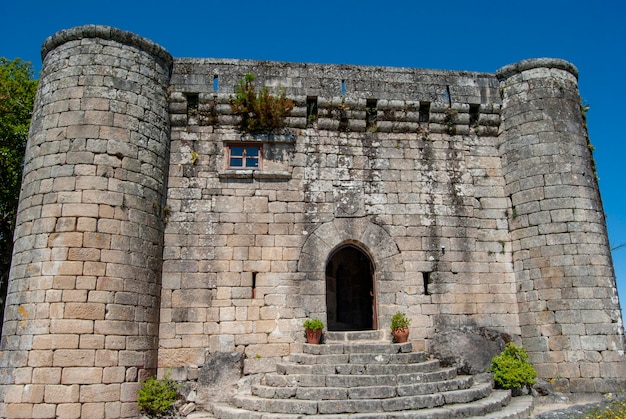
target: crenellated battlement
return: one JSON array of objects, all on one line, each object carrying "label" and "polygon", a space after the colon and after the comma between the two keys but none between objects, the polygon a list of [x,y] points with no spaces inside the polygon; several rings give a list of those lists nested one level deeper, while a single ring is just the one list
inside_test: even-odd
[{"label": "crenellated battlement", "polygon": [[352,132],[415,132],[426,131],[436,133],[456,132],[460,135],[469,134],[471,127],[478,135],[491,135],[499,124],[500,100],[498,82],[492,74],[378,67],[258,62],[253,61],[181,59],[175,61],[170,94],[170,108],[173,126],[196,125],[237,125],[229,106],[234,90],[245,74],[252,73],[257,79],[257,84],[274,90],[281,89],[296,104],[285,126],[300,129],[311,127],[326,130]]},{"label": "crenellated battlement", "polygon": [[[285,121],[285,127],[298,129],[313,128],[322,130],[350,132],[423,133],[454,133],[460,135],[473,135],[491,136],[496,135],[500,122],[500,104],[451,104],[424,101],[360,99],[351,99],[344,97],[329,98],[309,96],[288,97],[294,102],[294,108]],[[236,126],[239,118],[233,113],[230,105],[233,95],[224,93],[214,93],[186,94],[174,91],[170,95],[170,114],[172,127],[199,126]],[[190,99],[194,104],[190,106]]]}]

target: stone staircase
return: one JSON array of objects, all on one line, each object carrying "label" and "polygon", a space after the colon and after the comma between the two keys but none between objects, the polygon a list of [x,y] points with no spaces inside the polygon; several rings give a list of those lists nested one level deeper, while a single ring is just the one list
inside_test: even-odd
[{"label": "stone staircase", "polygon": [[220,404],[212,406],[215,416],[221,419],[290,419],[303,417],[337,419],[343,418],[376,419],[477,417],[496,419],[509,419],[528,418],[532,409],[532,397],[511,398],[510,391],[493,390],[491,381],[485,382],[474,381],[473,376],[457,376],[455,368],[441,368],[438,360],[430,359],[424,352],[412,352],[411,343],[398,344],[385,342],[383,331],[365,332],[325,332],[325,344],[317,345],[303,344],[303,353],[293,354],[277,366],[277,373],[267,373],[260,384],[252,385],[250,394],[234,396],[233,406]]}]

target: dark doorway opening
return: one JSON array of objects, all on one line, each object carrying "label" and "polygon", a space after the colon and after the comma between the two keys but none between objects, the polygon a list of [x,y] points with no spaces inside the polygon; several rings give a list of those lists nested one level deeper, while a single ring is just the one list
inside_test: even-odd
[{"label": "dark doorway opening", "polygon": [[377,329],[376,311],[374,271],[371,259],[365,252],[356,246],[349,244],[339,248],[330,255],[326,268],[326,297],[328,330],[335,331],[373,330]]}]

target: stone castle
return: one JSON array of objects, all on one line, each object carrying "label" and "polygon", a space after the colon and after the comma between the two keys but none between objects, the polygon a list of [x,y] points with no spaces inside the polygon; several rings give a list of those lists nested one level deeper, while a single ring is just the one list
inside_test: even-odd
[{"label": "stone castle", "polygon": [[[620,390],[626,376],[623,328],[603,211],[573,64],[557,59],[532,59],[503,67],[494,74],[470,72],[212,59],[173,59],[165,49],[135,34],[103,26],[85,26],[58,32],[42,44],[43,68],[28,142],[1,348],[2,417],[135,417],[138,382],[157,371],[168,371],[178,380],[194,379],[210,354],[243,352],[245,374],[270,372],[281,359],[303,347],[302,321],[313,316],[323,320],[328,331],[388,330],[391,316],[399,310],[410,316],[412,349],[428,351],[433,338],[445,331],[477,326],[509,335],[528,352],[539,376],[563,391],[600,392]],[[281,132],[255,135],[240,132],[230,102],[239,81],[250,72],[273,93],[282,88],[295,105]]]}]

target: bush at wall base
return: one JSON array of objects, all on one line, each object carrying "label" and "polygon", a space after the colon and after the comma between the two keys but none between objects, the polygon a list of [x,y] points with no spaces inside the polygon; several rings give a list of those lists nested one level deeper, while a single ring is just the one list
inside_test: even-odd
[{"label": "bush at wall base", "polygon": [[508,389],[520,389],[526,386],[534,385],[537,374],[532,364],[527,361],[528,355],[524,348],[518,347],[511,342],[507,343],[503,352],[493,358],[491,365],[488,371],[492,373],[495,384],[497,388]]},{"label": "bush at wall base", "polygon": [[178,397],[178,384],[166,375],[163,379],[158,379],[151,377],[144,381],[137,391],[138,395],[138,405],[141,411],[149,415],[160,416],[167,412],[171,408]]}]

